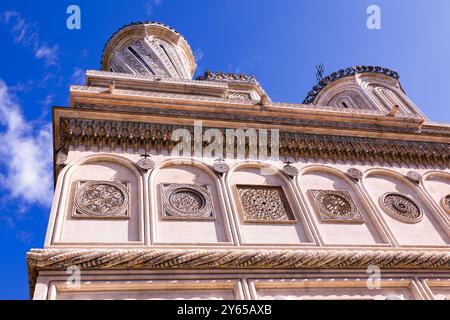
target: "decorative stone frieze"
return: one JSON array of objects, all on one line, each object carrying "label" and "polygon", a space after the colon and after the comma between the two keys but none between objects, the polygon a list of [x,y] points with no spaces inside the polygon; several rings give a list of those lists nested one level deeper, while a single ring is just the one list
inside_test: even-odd
[{"label": "decorative stone frieze", "polygon": [[109,181],[94,181],[77,181],[72,217],[77,218],[128,218],[130,214],[129,183],[125,182]]},{"label": "decorative stone frieze", "polygon": [[238,185],[236,186],[238,193],[241,207],[243,220],[244,223],[256,223],[295,222],[295,218],[293,214],[287,198],[282,187],[280,186],[243,185]]},{"label": "decorative stone frieze", "polygon": [[384,269],[412,269],[435,270],[449,270],[450,253],[447,249],[443,251],[386,249],[382,250],[363,250],[359,249],[345,250],[333,249],[257,250],[240,248],[220,249],[160,249],[33,249],[27,253],[27,263],[29,278],[30,293],[32,297],[39,271],[49,270],[65,272],[69,266],[77,266],[83,270],[209,270],[240,269],[282,269],[299,270],[320,268],[327,269],[359,269],[364,270],[372,264]]},{"label": "decorative stone frieze", "polygon": [[324,190],[310,190],[319,213],[321,220],[324,222],[359,223],[363,223],[364,220],[356,205],[348,191]]},{"label": "decorative stone frieze", "polygon": [[[376,161],[384,163],[394,163],[431,164],[448,166],[450,162],[450,149],[446,143],[438,143],[402,140],[396,140],[342,136],[320,135],[298,133],[280,132],[280,145],[279,154],[281,158],[306,159],[323,159],[337,161]],[[108,147],[113,151],[131,148],[137,153],[141,148],[148,153],[154,148],[158,153],[165,149],[170,152],[177,142],[171,141],[171,133],[178,128],[186,128],[193,133],[193,127],[188,126],[184,127],[167,124],[159,124],[136,122],[114,121],[105,121],[82,119],[70,119],[62,118],[60,123],[59,146],[66,148],[84,145],[88,150],[91,146]],[[223,133],[225,137],[225,129],[220,129]]]},{"label": "decorative stone frieze", "polygon": [[252,100],[251,97],[250,93],[246,92],[234,91],[229,91],[226,96],[226,98],[230,99],[247,100]]},{"label": "decorative stone frieze", "polygon": [[222,80],[231,81],[238,81],[242,82],[255,83],[257,82],[254,76],[250,75],[241,74],[225,73],[218,71],[214,73],[209,70],[206,70],[203,76],[199,76],[195,79],[197,80],[208,81],[224,81]]},{"label": "decorative stone frieze", "polygon": [[211,220],[215,219],[215,215],[211,193],[209,186],[204,186],[192,184],[161,184],[161,193],[163,210],[163,219],[201,220]]},{"label": "decorative stone frieze", "polygon": [[410,197],[406,195],[398,193],[390,192],[385,194],[380,198],[381,204],[386,213],[395,219],[403,222],[410,223],[416,223],[422,220],[423,214],[423,209]]}]

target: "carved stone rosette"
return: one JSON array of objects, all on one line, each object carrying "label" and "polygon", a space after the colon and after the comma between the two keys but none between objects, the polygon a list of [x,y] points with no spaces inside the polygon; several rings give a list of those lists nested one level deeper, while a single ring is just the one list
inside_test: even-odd
[{"label": "carved stone rosette", "polygon": [[310,190],[320,215],[321,221],[328,222],[353,223],[364,223],[363,217],[359,211],[349,192],[347,191],[325,190]]},{"label": "carved stone rosette", "polygon": [[403,222],[410,223],[416,223],[422,220],[423,216],[423,209],[410,197],[406,195],[398,193],[392,192],[388,192],[383,195],[380,199],[381,204],[386,213],[395,219]]},{"label": "carved stone rosette", "polygon": [[295,219],[287,198],[283,189],[281,186],[240,185],[236,185],[242,210],[243,220],[244,223],[294,223]]},{"label": "carved stone rosette", "polygon": [[129,218],[130,212],[130,206],[129,183],[127,182],[109,181],[77,181],[74,203],[72,214],[73,218]]},{"label": "carved stone rosette", "polygon": [[213,202],[209,186],[205,186],[193,184],[161,184],[161,191],[163,211],[163,219],[194,220],[215,220],[215,215],[213,206]]},{"label": "carved stone rosette", "polygon": [[294,177],[298,175],[298,169],[295,167],[289,164],[288,164],[283,167],[283,170],[288,176],[293,177]]},{"label": "carved stone rosette", "polygon": [[407,177],[408,179],[416,184],[420,184],[421,180],[422,180],[422,176],[417,172],[413,171],[409,171],[408,173],[407,171]]},{"label": "carved stone rosette", "polygon": [[441,202],[442,206],[446,211],[446,212],[450,214],[450,194],[445,196],[441,199]]},{"label": "carved stone rosette", "polygon": [[359,169],[353,168],[349,168],[347,171],[347,176],[348,176],[355,181],[360,181],[362,179],[363,175],[363,174]]},{"label": "carved stone rosette", "polygon": [[146,171],[152,169],[155,165],[154,161],[150,159],[146,158],[140,158],[136,163],[139,168]]}]

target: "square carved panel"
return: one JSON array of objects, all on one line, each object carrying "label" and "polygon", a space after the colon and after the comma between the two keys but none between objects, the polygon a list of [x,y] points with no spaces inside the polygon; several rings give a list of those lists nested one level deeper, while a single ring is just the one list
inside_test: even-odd
[{"label": "square carved panel", "polygon": [[215,215],[212,196],[210,188],[208,185],[188,184],[175,184],[161,184],[161,201],[162,205],[163,219],[194,220],[215,220]]},{"label": "square carved panel", "polygon": [[72,217],[76,218],[109,219],[123,219],[129,218],[130,212],[130,199],[129,182],[110,181],[100,181],[91,180],[87,181],[77,181],[76,186]]},{"label": "square carved panel", "polygon": [[241,185],[236,186],[242,210],[243,221],[249,223],[295,223],[295,218],[288,200],[282,186]]},{"label": "square carved panel", "polygon": [[356,205],[348,191],[324,190],[310,190],[316,206],[317,206],[322,221],[327,222],[354,223],[363,223],[364,220]]}]

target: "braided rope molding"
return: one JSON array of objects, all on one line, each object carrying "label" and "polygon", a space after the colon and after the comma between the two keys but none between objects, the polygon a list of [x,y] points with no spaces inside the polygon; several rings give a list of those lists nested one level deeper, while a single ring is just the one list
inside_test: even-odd
[{"label": "braided rope molding", "polygon": [[33,293],[38,273],[43,270],[57,270],[64,271],[70,266],[77,266],[83,270],[147,270],[180,269],[198,270],[203,269],[308,269],[313,268],[336,269],[359,269],[366,268],[370,265],[376,265],[381,268],[398,269],[433,269],[450,270],[450,251],[442,251],[368,250],[261,250],[239,249],[191,249],[187,250],[173,249],[33,249],[27,253],[27,261],[30,289]]}]

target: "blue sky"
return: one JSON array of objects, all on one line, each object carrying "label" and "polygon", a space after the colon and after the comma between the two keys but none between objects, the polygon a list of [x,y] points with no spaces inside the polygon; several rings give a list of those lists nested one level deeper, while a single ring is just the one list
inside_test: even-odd
[{"label": "blue sky", "polygon": [[[402,84],[408,95],[433,121],[450,122],[448,102],[450,98],[450,19],[450,0],[310,0],[306,1],[224,0],[208,0],[76,1],[46,1],[2,0],[0,4],[0,44],[2,60],[0,64],[0,218],[1,259],[0,264],[0,299],[28,299],[28,293],[25,254],[29,249],[42,247],[47,225],[53,186],[51,151],[51,105],[67,106],[69,85],[82,83],[84,69],[98,69],[103,46],[114,31],[131,21],[154,20],[168,24],[184,35],[195,53],[198,61],[197,76],[209,68],[214,71],[250,73],[254,75],[274,101],[301,102],[315,83],[315,66],[323,62],[326,75],[343,67],[361,64],[385,66],[399,72]],[[68,30],[66,26],[66,9],[71,3],[81,7],[81,30]],[[366,26],[366,8],[374,3],[381,8],[381,30],[369,30]]]}]

